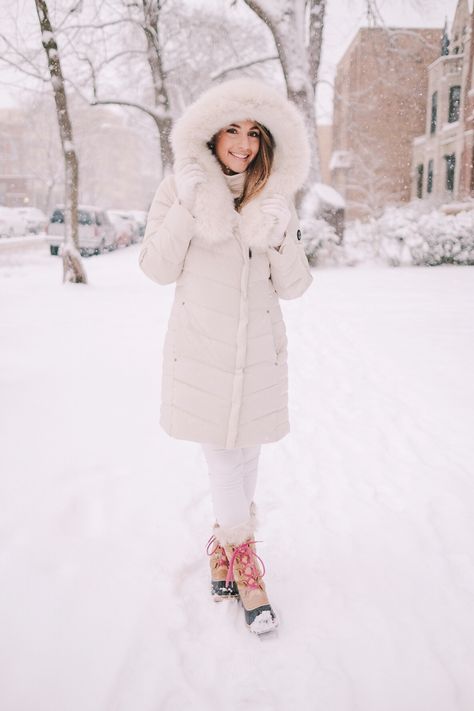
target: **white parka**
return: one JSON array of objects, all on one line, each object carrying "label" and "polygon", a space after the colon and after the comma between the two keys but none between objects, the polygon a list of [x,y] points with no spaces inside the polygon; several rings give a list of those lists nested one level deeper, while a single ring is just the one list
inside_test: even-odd
[{"label": "white parka", "polygon": [[[245,78],[229,81],[212,88],[198,98],[175,124],[171,137],[176,162],[192,159],[205,171],[206,181],[198,186],[193,208],[190,212],[178,200],[173,175],[166,177],[159,186],[151,207],[139,259],[140,266],[146,275],[159,284],[177,283],[164,346],[161,413],[161,425],[172,437],[213,444],[225,448],[246,447],[278,440],[289,432],[286,331],[278,298],[291,299],[301,296],[312,282],[295,210],[279,250],[268,246],[268,237],[273,227],[272,218],[260,210],[261,200],[275,193],[284,194],[293,206],[294,192],[303,185],[309,166],[309,149],[303,120],[296,107],[274,89],[257,80]],[[209,139],[226,124],[246,119],[259,121],[270,130],[275,140],[275,152],[271,175],[263,190],[238,213],[234,208],[233,197],[218,162],[207,146]]]}]

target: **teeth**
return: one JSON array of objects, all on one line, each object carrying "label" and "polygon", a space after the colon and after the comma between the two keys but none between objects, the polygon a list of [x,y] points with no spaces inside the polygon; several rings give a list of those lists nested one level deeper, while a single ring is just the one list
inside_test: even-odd
[{"label": "teeth", "polygon": [[241,155],[235,154],[231,152],[231,155],[240,159],[245,159],[249,156],[247,155]]}]

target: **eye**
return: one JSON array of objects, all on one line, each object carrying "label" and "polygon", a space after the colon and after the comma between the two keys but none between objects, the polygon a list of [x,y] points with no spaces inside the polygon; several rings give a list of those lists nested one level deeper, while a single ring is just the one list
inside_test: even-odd
[{"label": "eye", "polygon": [[260,137],[260,133],[261,132],[253,130],[255,131],[249,131],[249,135],[253,137],[258,138]]},{"label": "eye", "polygon": [[237,132],[235,128],[233,127],[231,127],[227,129],[226,132],[231,133],[235,133]]}]

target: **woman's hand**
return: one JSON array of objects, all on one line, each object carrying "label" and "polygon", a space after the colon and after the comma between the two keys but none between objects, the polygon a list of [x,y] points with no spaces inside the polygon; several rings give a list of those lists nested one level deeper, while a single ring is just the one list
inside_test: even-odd
[{"label": "woman's hand", "polygon": [[179,201],[191,212],[194,203],[196,186],[206,181],[206,177],[202,168],[195,161],[187,161],[180,164],[177,168],[175,174],[175,183]]},{"label": "woman's hand", "polygon": [[281,194],[275,193],[264,199],[261,204],[261,211],[274,217],[274,227],[268,241],[269,246],[277,248],[281,245],[287,228],[291,218],[291,210],[287,199]]}]

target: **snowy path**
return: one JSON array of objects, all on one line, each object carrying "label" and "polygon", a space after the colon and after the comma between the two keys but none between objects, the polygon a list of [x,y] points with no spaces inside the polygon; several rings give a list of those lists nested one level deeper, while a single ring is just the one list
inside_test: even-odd
[{"label": "snowy path", "polygon": [[278,444],[264,447],[257,493],[261,522],[259,548],[267,566],[267,588],[282,621],[277,637],[260,642],[246,631],[237,602],[214,604],[208,598],[208,567],[204,550],[212,517],[203,458],[197,445],[170,440],[157,426],[162,342],[173,290],[153,285],[138,271],[136,247],[86,261],[90,286],[61,286],[59,261],[45,254],[9,255],[0,259],[1,388],[0,457],[0,708],[4,711],[202,711],[223,707],[233,711],[466,711],[474,709],[474,483],[472,462],[474,303],[474,272],[468,268],[327,270],[315,272],[315,284],[301,300],[283,303],[289,337],[292,433]]}]

